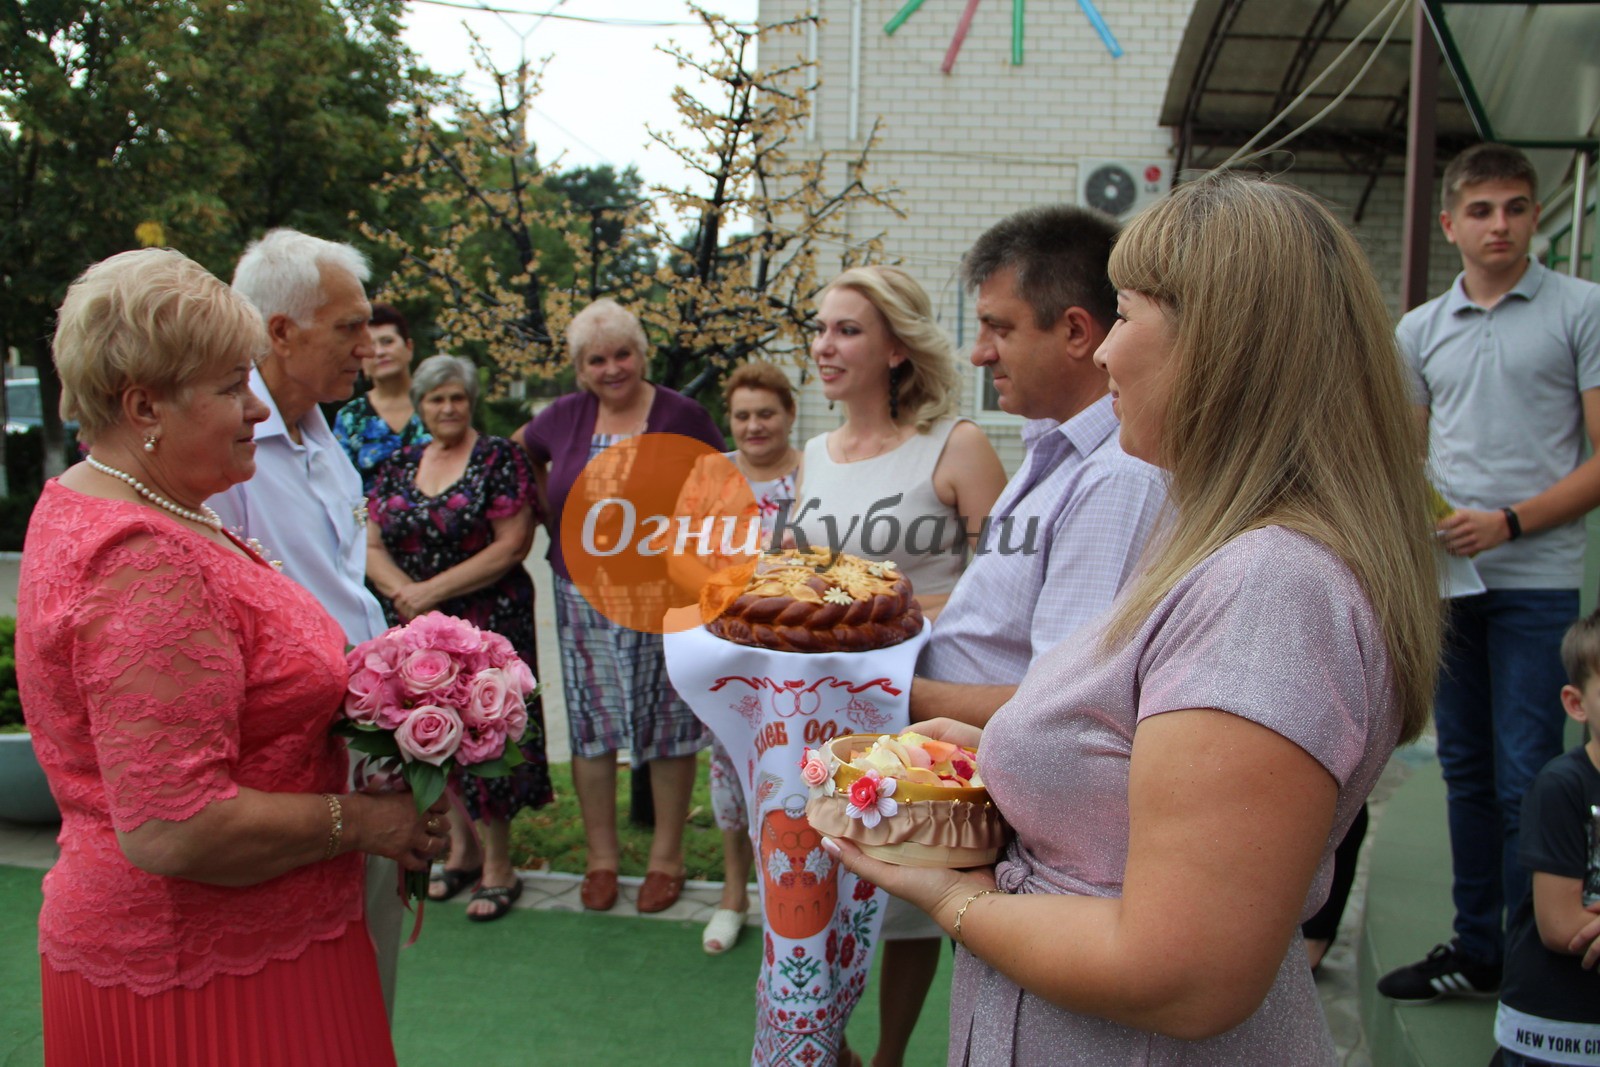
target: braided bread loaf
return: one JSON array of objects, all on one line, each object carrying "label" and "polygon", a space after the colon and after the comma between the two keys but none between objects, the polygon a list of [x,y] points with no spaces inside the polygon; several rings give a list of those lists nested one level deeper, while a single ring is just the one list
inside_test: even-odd
[{"label": "braided bread loaf", "polygon": [[870,650],[892,646],[917,635],[923,627],[923,617],[909,582],[891,562],[876,563],[848,554],[833,555],[820,546],[803,552],[794,549],[764,554],[750,563],[721,572],[701,592],[701,614],[710,633],[734,643],[783,651],[809,653]]}]

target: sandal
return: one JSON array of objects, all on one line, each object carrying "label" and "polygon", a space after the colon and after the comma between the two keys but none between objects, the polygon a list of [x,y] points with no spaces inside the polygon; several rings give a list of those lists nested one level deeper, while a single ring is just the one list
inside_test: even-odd
[{"label": "sandal", "polygon": [[588,871],[584,876],[580,888],[580,900],[585,909],[595,911],[608,911],[615,905],[618,894],[618,873],[614,870],[596,869]]},{"label": "sandal", "polygon": [[[432,874],[429,879],[428,900],[435,902],[440,902],[452,899],[464,889],[477,883],[482,875],[482,865],[470,870],[456,870],[445,867],[439,872]],[[442,887],[443,892],[435,896],[435,887]]]},{"label": "sandal", "polygon": [[678,899],[686,881],[686,874],[670,875],[660,871],[648,871],[636,897],[636,908],[639,913],[646,914],[661,912],[672,906]]},{"label": "sandal", "polygon": [[707,954],[716,955],[726,952],[735,946],[744,926],[747,912],[718,907],[705,927],[702,936],[702,947]]},{"label": "sandal", "polygon": [[489,901],[495,906],[493,911],[481,914],[468,911],[467,918],[473,922],[487,922],[502,918],[522,895],[523,885],[519,877],[511,886],[485,886],[478,889],[471,896],[471,901]]}]

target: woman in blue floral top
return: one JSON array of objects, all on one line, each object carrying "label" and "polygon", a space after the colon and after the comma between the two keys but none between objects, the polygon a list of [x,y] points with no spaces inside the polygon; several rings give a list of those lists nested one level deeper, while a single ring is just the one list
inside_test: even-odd
[{"label": "woman in blue floral top", "polygon": [[369,322],[373,355],[363,361],[363,372],[373,386],[367,393],[357,396],[339,410],[332,430],[361,475],[364,488],[370,488],[376,468],[393,453],[406,446],[426,443],[431,439],[413,405],[411,367],[414,349],[407,319],[391,305],[374,302]]},{"label": "woman in blue floral top", "polygon": [[[537,673],[533,585],[523,562],[539,511],[531,467],[522,449],[504,439],[480,434],[471,425],[478,384],[476,370],[468,360],[436,355],[420,364],[411,392],[432,441],[399,449],[376,470],[368,494],[368,578],[379,593],[389,623],[398,624],[437,609],[508,638],[520,657]],[[480,922],[502,917],[520,895],[521,887],[509,857],[509,821],[519,809],[543,807],[553,796],[546,755],[542,707],[537,698],[528,705],[528,730],[519,746],[526,761],[503,778],[453,777],[451,784],[482,833],[480,837],[453,811],[450,852],[443,871],[430,885],[430,899],[445,900],[477,882],[467,917]]]}]

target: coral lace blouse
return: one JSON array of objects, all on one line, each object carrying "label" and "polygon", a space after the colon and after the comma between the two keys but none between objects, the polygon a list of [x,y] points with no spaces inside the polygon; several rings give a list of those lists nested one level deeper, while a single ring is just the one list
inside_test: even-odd
[{"label": "coral lace blouse", "polygon": [[246,787],[267,792],[343,792],[346,774],[345,745],[329,735],[346,679],[342,630],[306,591],[262,562],[229,550],[147,506],[83,495],[51,480],[32,514],[21,568],[16,659],[20,693],[39,757],[63,814],[60,859],[44,879],[39,948],[52,965],[101,986],[122,985],[142,994],[200,986],[220,975],[252,975],[270,961],[297,958],[313,942],[338,937],[361,912],[362,858],[354,852],[247,887],[223,887],[145,873],[128,861],[115,836],[154,819],[181,822]]}]

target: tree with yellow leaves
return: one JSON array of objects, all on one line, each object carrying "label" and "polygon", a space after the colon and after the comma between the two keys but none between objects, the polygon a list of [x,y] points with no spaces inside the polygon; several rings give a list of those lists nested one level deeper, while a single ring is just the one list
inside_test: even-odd
[{"label": "tree with yellow leaves", "polygon": [[[695,178],[688,188],[651,187],[649,200],[579,209],[551,195],[549,175],[538,167],[522,130],[538,80],[525,63],[512,72],[497,72],[480,45],[475,51],[476,65],[495,82],[498,97],[486,104],[456,93],[454,128],[439,128],[420,107],[407,168],[387,179],[392,192],[419,194],[430,204],[438,225],[426,247],[404,247],[399,236],[373,224],[365,232],[405,254],[403,264],[384,291],[399,302],[438,301],[441,345],[477,348],[504,378],[551,377],[567,365],[561,338],[568,320],[597,295],[609,295],[638,313],[655,346],[654,375],[661,383],[695,395],[715,384],[728,369],[755,355],[778,359],[803,348],[815,293],[836,270],[880,256],[879,237],[851,238],[845,219],[851,208],[870,204],[896,213],[891,190],[869,182],[867,162],[876,136],[846,160],[798,144],[809,109],[811,64],[801,60],[757,66],[757,43],[801,32],[816,20],[806,16],[763,27],[745,26],[691,5],[713,42],[710,58],[697,58],[675,43],[662,48],[696,84],[673,91],[687,133],[649,131],[649,137],[679,158]],[[613,246],[590,239],[598,226],[654,241],[660,256],[618,256]]]}]

